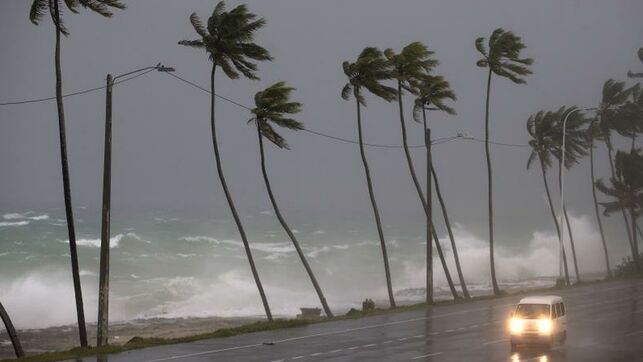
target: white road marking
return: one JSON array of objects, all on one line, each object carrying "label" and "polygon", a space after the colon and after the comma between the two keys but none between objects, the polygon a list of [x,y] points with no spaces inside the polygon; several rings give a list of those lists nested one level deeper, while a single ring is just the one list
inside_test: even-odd
[{"label": "white road marking", "polygon": [[322,354],[321,352],[316,352],[318,353],[313,353],[309,355],[309,356],[313,357],[318,356]]},{"label": "white road marking", "polygon": [[393,340],[386,340],[388,341],[384,341],[383,344],[388,344],[393,342]]},{"label": "white road marking", "polygon": [[349,350],[354,350],[359,348],[359,346],[355,346],[347,348]]},{"label": "white road marking", "polygon": [[235,350],[251,348],[262,346],[262,344],[253,344],[251,345],[246,345],[227,348],[215,350],[201,352],[189,354],[174,356],[156,359],[144,361],[145,362],[153,362],[166,361],[180,359],[197,356],[209,354]]},{"label": "white road marking", "polygon": [[302,355],[303,356],[298,356],[290,358],[293,360],[296,360],[301,359],[306,357]]},{"label": "white road marking", "polygon": [[367,344],[362,346],[363,348],[367,348],[376,346],[376,344]]},{"label": "white road marking", "polygon": [[450,333],[454,331],[453,329],[448,329],[444,332],[449,333]]},{"label": "white road marking", "polygon": [[399,338],[398,341],[405,341],[409,338],[404,337],[403,338]]},{"label": "white road marking", "polygon": [[279,359],[281,360],[276,360],[270,362],[282,362],[286,361],[283,359]]},{"label": "white road marking", "polygon": [[422,338],[426,335],[422,334],[417,335],[413,336],[413,338]]},{"label": "white road marking", "polygon": [[492,341],[486,342],[482,344],[484,345],[489,345],[499,343],[506,342],[510,340],[506,338],[504,339],[503,339]]},{"label": "white road marking", "polygon": [[440,355],[443,353],[441,352],[435,352],[437,353],[432,353],[415,357],[412,358],[412,360],[414,360],[424,358]]},{"label": "white road marking", "polygon": [[337,353],[343,351],[343,347],[342,349],[336,349],[329,352],[330,353]]}]

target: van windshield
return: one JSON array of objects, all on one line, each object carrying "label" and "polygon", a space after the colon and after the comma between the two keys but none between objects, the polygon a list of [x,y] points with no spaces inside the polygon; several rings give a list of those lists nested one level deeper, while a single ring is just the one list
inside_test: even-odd
[{"label": "van windshield", "polygon": [[523,319],[533,319],[550,318],[550,305],[546,304],[519,304],[515,312],[515,317]]}]

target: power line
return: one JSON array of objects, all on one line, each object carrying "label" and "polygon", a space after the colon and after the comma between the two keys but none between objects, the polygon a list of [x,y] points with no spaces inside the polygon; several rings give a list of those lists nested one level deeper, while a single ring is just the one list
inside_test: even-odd
[{"label": "power line", "polygon": [[[56,99],[54,95],[53,97],[50,97],[34,99],[18,101],[8,102],[4,102],[0,103],[0,106],[16,105],[25,104],[36,103],[48,101]],[[96,87],[81,91],[65,94],[61,97],[65,98],[73,96],[85,94],[105,89],[107,87],[104,85],[102,86]],[[116,85],[129,81],[147,74],[156,69],[151,69],[144,72],[114,82],[114,85]]]},{"label": "power line", "polygon": [[[349,139],[335,136],[312,130],[304,128],[302,131],[342,142],[354,144],[359,144],[359,142]],[[183,78],[173,73],[166,73],[169,75],[206,93],[211,94],[211,91],[193,82]],[[370,143],[362,143],[365,145],[371,147],[395,149],[403,148],[403,146],[395,145],[378,144]],[[247,110],[252,110],[251,108],[228,98],[215,93],[215,96],[221,99]],[[458,138],[457,136],[455,137],[447,137],[435,139],[432,142],[433,146],[444,142],[442,141],[450,141]],[[425,148],[425,145],[410,145],[409,148]]]},{"label": "power line", "polygon": [[[456,136],[439,138],[432,140],[432,145],[436,145],[456,140],[469,140],[477,142],[484,142],[484,140],[470,136],[466,136],[461,133]],[[328,134],[308,129],[303,129],[302,131],[319,136],[346,143],[359,144],[357,141]],[[0,106],[19,105],[24,104],[37,103],[49,101],[56,99],[55,95],[54,97],[50,97],[8,102],[1,102]],[[189,85],[209,94],[211,91],[195,83],[170,72],[165,72],[169,75]],[[62,95],[63,98],[90,93],[105,89],[105,85]],[[113,82],[116,85],[130,81],[154,71],[155,69],[150,69],[141,73]],[[215,96],[223,100],[249,111],[253,109],[229,98],[215,93]],[[403,146],[371,143],[365,143],[363,144],[370,147],[381,148],[396,149],[403,148]],[[515,144],[489,141],[490,144],[502,146],[526,148],[531,146],[523,144]],[[410,145],[409,148],[413,149],[426,147],[424,145]]]}]

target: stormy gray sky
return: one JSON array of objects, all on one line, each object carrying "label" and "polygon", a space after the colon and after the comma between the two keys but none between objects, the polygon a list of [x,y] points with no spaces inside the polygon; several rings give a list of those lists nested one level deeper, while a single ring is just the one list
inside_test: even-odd
[{"label": "stormy gray sky", "polygon": [[[442,62],[434,71],[447,77],[458,97],[455,116],[431,114],[434,138],[447,137],[460,132],[482,138],[486,72],[474,65],[479,57],[473,45],[476,37],[487,36],[499,26],[519,34],[527,46],[525,54],[535,60],[527,85],[516,85],[499,77],[493,80],[491,119],[493,141],[526,144],[525,122],[531,113],[564,105],[594,106],[599,100],[602,83],[609,78],[625,80],[627,70],[642,68],[635,51],[643,45],[642,2],[638,0],[454,1],[322,1],[276,0],[247,2],[250,10],[265,18],[268,25],[258,33],[257,42],[271,51],[275,61],[259,64],[261,81],[218,79],[218,93],[250,106],[255,92],[281,79],[298,88],[293,97],[305,105],[299,118],[311,130],[347,138],[356,139],[355,103],[342,101],[339,93],[345,81],[341,61],[354,59],[364,46],[399,49],[412,41],[425,42]],[[114,89],[113,212],[116,218],[127,213],[164,210],[223,215],[229,213],[216,176],[210,141],[208,95],[164,74],[151,73]],[[81,15],[65,14],[71,35],[63,40],[63,90],[69,93],[103,84],[106,73],[118,74],[160,62],[177,68],[178,75],[207,87],[210,64],[204,52],[176,45],[179,40],[196,38],[187,16],[195,11],[205,20],[217,2],[210,0],[127,0],[128,9],[108,19],[83,11]],[[299,214],[322,221],[346,218],[370,220],[371,213],[357,146],[309,134],[283,131],[292,148],[291,152],[268,147],[268,164],[274,187],[286,214]],[[62,208],[62,193],[55,102],[0,107],[0,212]],[[54,34],[48,17],[37,27],[28,21],[29,1],[3,0],[0,4],[0,102],[54,96]],[[525,170],[528,148],[493,146],[497,232],[501,243],[513,244],[517,237],[552,228],[538,169]],[[101,198],[104,99],[103,91],[65,99],[67,130],[74,204],[98,212]],[[434,160],[453,221],[459,222],[486,240],[486,188],[483,144],[471,141],[454,141],[434,147]],[[224,169],[243,214],[269,208],[259,170],[256,135],[247,124],[248,112],[219,100],[217,113]],[[411,182],[402,150],[368,149],[368,155],[385,224],[410,221],[420,224],[424,217]],[[370,97],[364,114],[366,140],[373,143],[396,144],[401,143],[397,106]],[[592,215],[587,159],[570,173],[567,192],[569,210],[575,215]],[[623,221],[613,216],[606,224],[610,235],[621,235]],[[605,177],[607,161],[604,149],[596,151],[598,174]],[[421,126],[409,123],[411,144],[423,143]],[[422,149],[413,151],[418,169],[424,175],[424,155]],[[228,1],[228,9],[242,2]]]}]

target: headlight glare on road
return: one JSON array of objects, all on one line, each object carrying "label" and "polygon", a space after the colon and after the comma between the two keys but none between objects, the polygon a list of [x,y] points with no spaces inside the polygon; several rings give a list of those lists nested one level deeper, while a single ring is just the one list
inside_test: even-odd
[{"label": "headlight glare on road", "polygon": [[551,334],[552,330],[552,324],[550,319],[540,319],[538,322],[538,330],[540,334],[547,335]]},{"label": "headlight glare on road", "polygon": [[524,326],[524,320],[517,318],[512,318],[510,321],[509,327],[511,335],[512,334],[518,334],[522,333]]}]

